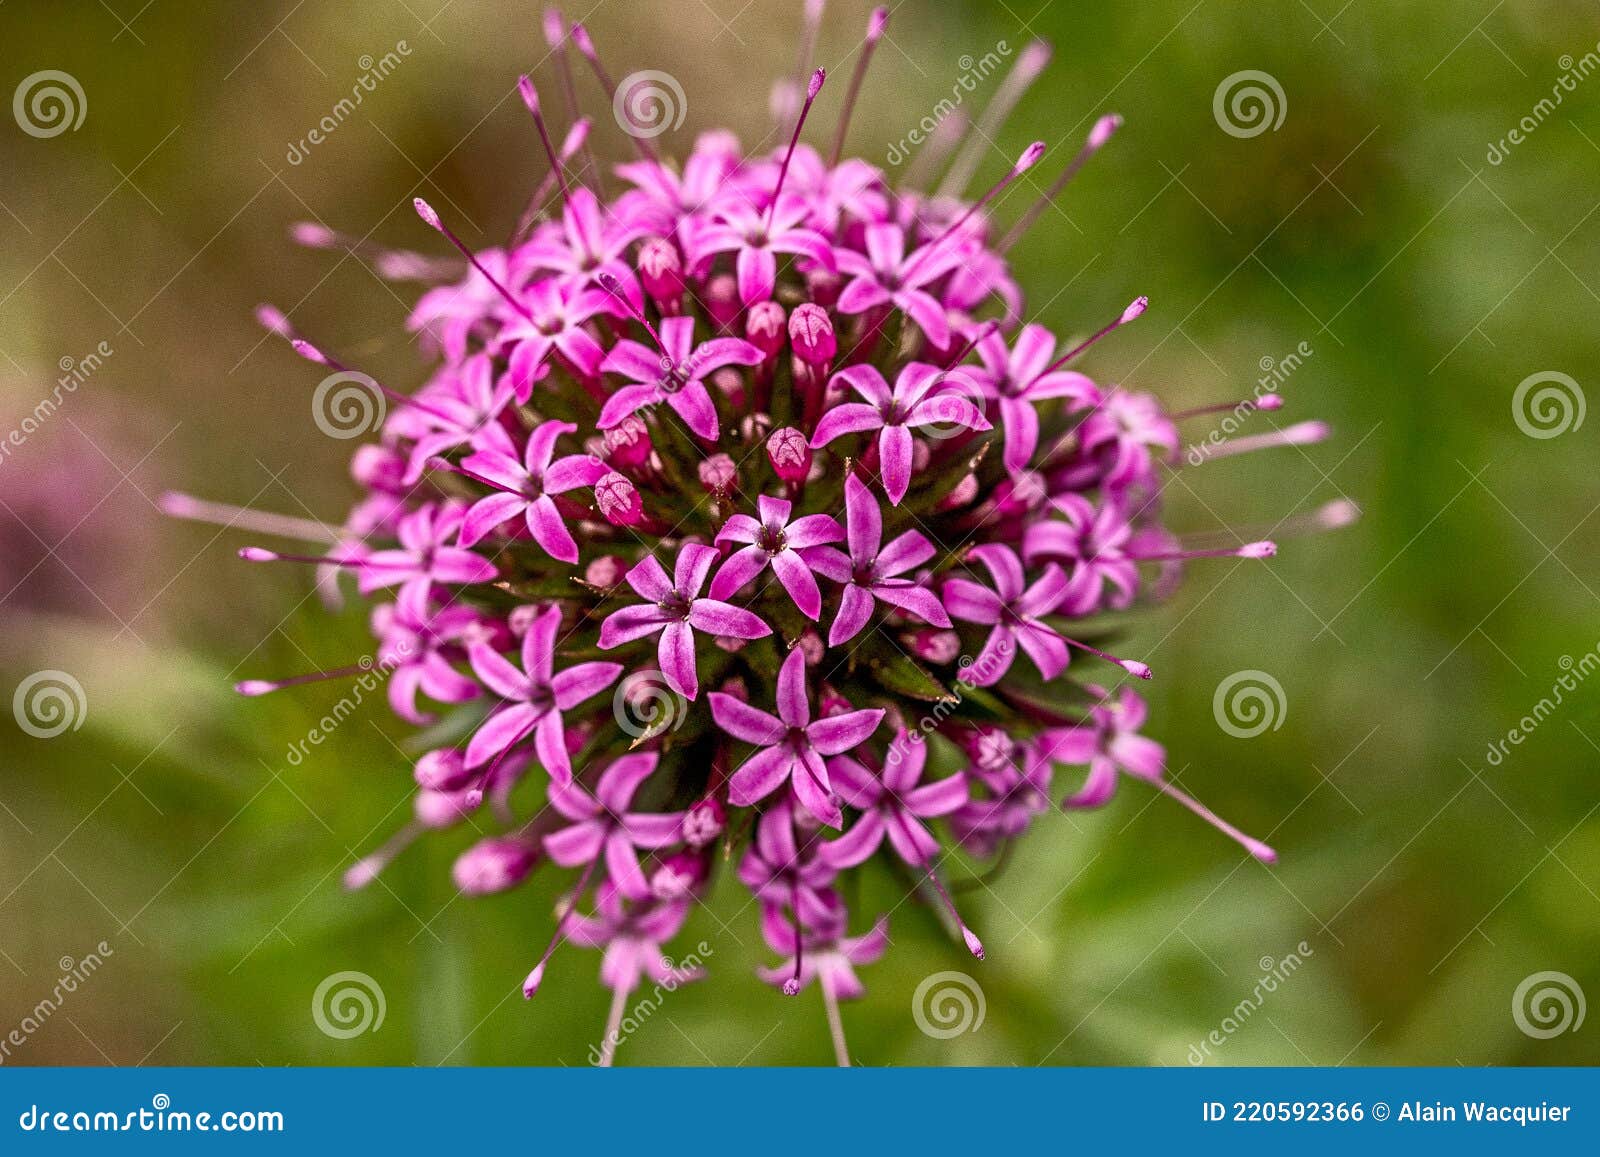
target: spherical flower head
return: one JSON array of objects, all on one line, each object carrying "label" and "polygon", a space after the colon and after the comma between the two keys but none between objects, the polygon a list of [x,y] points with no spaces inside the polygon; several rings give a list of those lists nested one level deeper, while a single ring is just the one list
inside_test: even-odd
[{"label": "spherical flower head", "polygon": [[[747,155],[729,133],[704,134],[678,163],[657,154],[668,138],[634,137],[639,157],[615,167],[624,189],[593,188],[586,123],[556,134],[531,77],[517,86],[550,169],[507,246],[474,252],[427,201],[414,206],[439,254],[375,254],[374,263],[434,279],[408,322],[433,360],[426,383],[411,395],[373,384],[387,414],[350,469],[363,494],[336,531],[279,516],[228,512],[226,521],[313,543],[302,551],[245,546],[249,562],[313,562],[330,602],[344,581],[369,600],[389,706],[406,722],[453,738],[415,763],[414,823],[349,870],[346,883],[364,885],[417,834],[471,821],[480,836],[451,869],[457,888],[471,896],[506,891],[538,872],[568,872],[546,950],[527,975],[528,996],[544,986],[550,956],[566,943],[602,950],[601,981],[619,994],[696,976],[667,965],[666,947],[722,872],[751,892],[766,942],[784,961],[762,975],[790,995],[816,980],[829,1004],[864,993],[854,970],[888,950],[886,925],[850,908],[851,873],[885,859],[979,958],[986,950],[946,886],[952,845],[982,857],[1004,855],[1055,798],[1073,809],[1100,806],[1125,782],[1173,797],[1262,860],[1271,853],[1167,782],[1165,748],[1145,735],[1147,707],[1130,685],[1151,669],[1090,645],[1112,620],[1163,596],[1192,559],[1269,559],[1275,543],[1187,550],[1156,502],[1181,441],[1159,399],[1091,379],[1093,347],[1147,311],[1142,295],[1076,345],[1029,316],[1006,255],[1121,120],[1106,116],[1014,226],[997,227],[1023,173],[1056,157],[1036,142],[987,190],[967,190],[982,149],[959,149],[938,196],[895,188],[891,173],[841,152],[866,65],[886,31],[888,9],[874,10],[829,152],[809,145],[823,70],[786,89],[779,147]],[[300,337],[285,313],[263,306],[260,321],[326,374],[356,371]],[[1317,423],[1213,445],[1211,457],[1326,437]],[[553,16],[544,29],[553,51],[573,49],[608,77],[590,33]],[[1019,98],[1050,57],[1040,42],[1018,53],[1004,101]],[[239,686],[249,696],[367,671],[352,666]],[[296,237],[316,249],[349,245],[345,234],[306,225]],[[224,521],[215,507],[187,499],[166,504],[175,516]],[[1326,530],[1354,517],[1341,506],[1308,519]],[[1269,394],[1235,410],[1243,416],[1283,404]],[[823,5],[805,5],[813,41]]]}]

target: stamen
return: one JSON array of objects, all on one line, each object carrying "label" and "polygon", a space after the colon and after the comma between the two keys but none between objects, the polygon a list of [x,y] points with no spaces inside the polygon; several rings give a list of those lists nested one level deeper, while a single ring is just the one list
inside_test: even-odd
[{"label": "stamen", "polygon": [[181,492],[167,492],[161,496],[158,504],[163,513],[171,517],[310,542],[332,543],[338,541],[339,535],[335,530],[314,521],[222,503],[209,502]]},{"label": "stamen", "polygon": [[[425,281],[452,276],[455,272],[453,262],[445,263],[415,251],[390,249],[376,244],[366,239],[312,222],[300,222],[291,226],[291,236],[295,242],[308,248],[325,250],[343,249],[354,255],[370,260],[379,275],[388,280]],[[276,333],[280,331],[263,320],[263,324]],[[262,320],[258,310],[258,320]]]},{"label": "stamen", "polygon": [[1315,444],[1324,440],[1330,435],[1330,429],[1326,423],[1319,421],[1309,421],[1287,427],[1277,431],[1234,439],[1209,447],[1205,460],[1215,460],[1257,450],[1283,446]]},{"label": "stamen", "polygon": [[826,70],[818,67],[812,75],[808,85],[805,100],[796,121],[766,216],[767,226],[770,229],[777,204],[783,188],[792,157],[805,121],[825,80]]},{"label": "stamen", "polygon": [[568,191],[560,159],[552,145],[541,109],[537,92],[528,76],[524,75],[519,78],[518,86],[521,97],[533,118],[542,144],[560,189],[563,202],[567,201]]},{"label": "stamen", "polygon": [[1235,548],[1197,549],[1127,556],[1136,561],[1177,561],[1204,558],[1234,557],[1256,559],[1273,557],[1277,550],[1276,544],[1270,540],[1254,541]]},{"label": "stamen", "polygon": [[274,681],[256,680],[245,680],[234,685],[235,692],[246,697],[256,697],[280,690],[317,682],[358,676],[372,669],[370,661],[329,670],[310,673]]},{"label": "stamen", "polygon": [[330,355],[320,348],[301,338],[291,338],[291,348],[300,356],[316,364],[324,365],[346,374],[357,374],[391,401],[402,406],[410,406],[429,414],[446,423],[454,424],[455,419],[424,401],[413,396],[405,395],[391,389],[370,375],[358,372]]},{"label": "stamen", "polygon": [[345,559],[329,556],[316,556],[281,553],[257,547],[244,547],[237,552],[239,558],[253,562],[291,562],[352,568],[357,569],[369,565],[365,559]]},{"label": "stamen", "polygon": [[948,892],[938,878],[932,862],[923,864],[928,879],[945,905],[950,915],[959,928],[968,949],[975,958],[982,960],[985,956],[985,949],[976,934],[966,925]]},{"label": "stamen", "polygon": [[927,259],[929,255],[950,237],[954,235],[977,213],[1025,172],[1036,164],[1045,151],[1045,143],[1037,140],[1024,151],[1009,172],[968,208],[933,240],[921,248],[905,269],[903,276],[907,277]]},{"label": "stamen", "polygon": [[961,195],[975,172],[990,142],[998,138],[1001,128],[1013,109],[1050,61],[1052,48],[1044,40],[1035,40],[1024,49],[1015,65],[980,118],[936,192],[936,197],[957,197]]},{"label": "stamen", "polygon": [[1111,137],[1122,124],[1122,117],[1111,114],[1097,121],[1083,146],[1064,170],[1040,198],[1036,200],[1004,236],[997,248],[1001,254],[1006,253],[1030,229],[1037,219],[1088,161]]},{"label": "stamen", "polygon": [[414,198],[414,206],[420,218],[428,225],[446,237],[450,242],[520,315],[531,321],[531,313],[481,262],[478,258],[440,218],[434,209],[423,198]]},{"label": "stamen", "polygon": [[1194,417],[1223,412],[1235,412],[1248,413],[1256,410],[1275,411],[1282,408],[1284,401],[1281,395],[1274,393],[1270,393],[1255,397],[1247,398],[1232,402],[1215,403],[1175,412],[1169,415],[1173,420],[1186,420]]},{"label": "stamen", "polygon": [[1163,779],[1155,781],[1155,786],[1163,793],[1174,799],[1196,815],[1239,844],[1256,859],[1267,864],[1274,864],[1278,854],[1268,845],[1249,836],[1218,816],[1194,798]]},{"label": "stamen", "polygon": [[800,990],[800,977],[802,970],[804,946],[804,926],[799,912],[798,883],[793,869],[791,868],[789,878],[791,897],[791,910],[793,916],[796,940],[795,960],[791,977],[781,986],[785,996],[796,996]]},{"label": "stamen", "polygon": [[841,156],[853,110],[861,89],[867,69],[878,43],[885,31],[890,15],[887,7],[877,7],[870,14],[867,34],[847,91],[828,161],[830,168],[838,165]]},{"label": "stamen", "polygon": [[671,358],[662,340],[654,327],[642,311],[636,308],[621,291],[621,284],[614,275],[601,270],[596,276],[596,281],[624,307],[634,319],[643,326],[662,355],[664,363],[670,362]]},{"label": "stamen", "polygon": [[523,992],[526,999],[531,999],[537,992],[542,982],[547,963],[564,938],[563,932],[567,919],[576,908],[599,861],[599,856],[586,866],[571,894],[570,902],[563,908],[549,943],[536,965],[524,981]]},{"label": "stamen", "polygon": [[1139,661],[1120,658],[1075,639],[1062,636],[1063,640],[1069,645],[1120,667],[1130,674],[1145,680],[1153,679],[1153,673],[1147,665]]},{"label": "stamen", "polygon": [[921,190],[965,134],[969,126],[969,119],[964,110],[959,110],[940,120],[909,166],[901,183],[902,188],[908,190]]},{"label": "stamen", "polygon": [[419,822],[412,821],[398,830],[377,849],[351,866],[342,877],[343,886],[348,890],[355,891],[364,887],[374,879],[423,832],[424,828]]},{"label": "stamen", "polygon": [[563,141],[559,157],[561,164],[560,169],[554,169],[543,177],[525,206],[513,234],[513,243],[517,244],[526,239],[558,179],[557,173],[562,172],[575,154],[581,149],[586,151],[585,171],[593,167],[592,159],[587,157],[587,140],[592,124],[591,119],[582,117],[572,125]]},{"label": "stamen", "polygon": [[1142,315],[1148,307],[1148,296],[1140,296],[1130,303],[1118,318],[1063,355],[1043,371],[1046,374],[1052,373],[1087,350],[1103,338]]},{"label": "stamen", "polygon": [[801,86],[800,81],[811,73],[825,7],[825,0],[805,0],[803,15],[803,27],[798,58],[794,75],[794,90],[798,91]]},{"label": "stamen", "polygon": [[[571,25],[570,33],[573,44],[589,63],[608,101],[615,102],[617,88],[600,62],[592,40],[585,26],[580,21]],[[634,133],[627,133],[645,160],[659,163],[659,156],[646,138]]]}]

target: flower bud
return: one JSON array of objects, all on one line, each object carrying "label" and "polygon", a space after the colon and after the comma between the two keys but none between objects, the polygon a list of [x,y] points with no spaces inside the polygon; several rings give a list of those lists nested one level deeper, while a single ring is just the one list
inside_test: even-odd
[{"label": "flower bud", "polygon": [[813,455],[805,435],[793,427],[782,427],[771,434],[766,443],[767,456],[779,479],[787,483],[799,483],[806,479],[811,468]]},{"label": "flower bud", "polygon": [[726,330],[732,327],[742,309],[742,305],[736,280],[733,276],[724,274],[711,278],[707,284],[704,296],[704,302],[709,313],[714,327],[720,330]]},{"label": "flower bud", "polygon": [[600,478],[595,484],[594,491],[601,514],[612,525],[627,527],[638,527],[644,520],[642,499],[636,486],[622,474],[612,471]]},{"label": "flower bud", "polygon": [[791,344],[795,355],[801,362],[813,366],[831,362],[837,353],[837,341],[832,321],[827,311],[812,303],[805,303],[796,307],[789,319],[788,327]]},{"label": "flower bud", "polygon": [[363,487],[390,493],[403,493],[406,488],[403,483],[406,467],[406,457],[391,447],[368,443],[358,448],[352,458],[350,472],[353,479]]},{"label": "flower bud", "polygon": [[417,821],[425,827],[432,829],[447,828],[459,822],[471,813],[481,801],[481,794],[470,789],[443,791],[424,790],[418,792],[414,800],[414,813]]},{"label": "flower bud", "polygon": [[697,852],[681,851],[667,857],[650,876],[650,887],[653,894],[659,900],[668,901],[680,899],[690,895],[710,875],[705,856]]},{"label": "flower bud", "polygon": [[482,840],[470,847],[457,858],[452,868],[452,877],[459,890],[469,896],[488,895],[509,890],[527,877],[537,863],[538,855],[535,846],[528,842],[511,838],[491,837]]},{"label": "flower bud", "polygon": [[732,457],[724,453],[718,453],[705,459],[698,465],[698,473],[701,484],[708,492],[716,494],[727,494],[737,485],[737,467]]},{"label": "flower bud", "polygon": [[671,241],[658,237],[650,237],[643,241],[638,252],[637,265],[643,287],[648,295],[661,307],[664,313],[676,314],[685,286],[681,256]]},{"label": "flower bud", "polygon": [[783,308],[778,302],[769,300],[752,305],[746,317],[745,332],[746,339],[760,350],[769,363],[783,347],[786,334],[785,316]]},{"label": "flower bud", "polygon": [[604,590],[610,590],[622,583],[627,567],[626,560],[614,555],[606,555],[593,560],[585,569],[585,581],[591,586]]},{"label": "flower bud", "polygon": [[979,482],[974,474],[969,473],[963,477],[949,493],[937,503],[936,510],[943,512],[960,508],[971,504],[979,494]]},{"label": "flower bud", "polygon": [[430,791],[452,791],[463,787],[475,777],[476,773],[465,770],[463,753],[460,749],[444,748],[428,752],[418,759],[414,769],[414,779],[419,786]]},{"label": "flower bud", "polygon": [[685,843],[693,848],[701,848],[712,842],[723,832],[726,822],[726,812],[720,800],[713,796],[707,796],[690,807],[684,814],[682,825],[682,837]]},{"label": "flower bud", "polygon": [[959,656],[961,645],[959,635],[951,630],[924,629],[913,633],[910,639],[910,648],[913,655],[922,660],[940,665],[952,662]]},{"label": "flower bud", "polygon": [[631,470],[643,465],[649,459],[653,446],[647,427],[637,416],[630,415],[604,433],[603,442],[605,457],[608,462],[619,470]]}]

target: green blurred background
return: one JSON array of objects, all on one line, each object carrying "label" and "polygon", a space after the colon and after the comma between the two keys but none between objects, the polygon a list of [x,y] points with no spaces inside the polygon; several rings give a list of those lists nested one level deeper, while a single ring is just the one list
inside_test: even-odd
[{"label": "green blurred background", "polygon": [[[1278,520],[1343,497],[1365,512],[1358,526],[1289,543],[1272,562],[1195,567],[1179,596],[1142,620],[1125,650],[1153,663],[1152,725],[1183,785],[1282,853],[1269,869],[1136,784],[1100,813],[1044,816],[1002,877],[964,897],[990,958],[974,963],[923,908],[897,907],[887,959],[864,972],[870,998],[844,1010],[853,1051],[863,1064],[1187,1064],[1214,1030],[1208,1064],[1593,1064],[1600,1023],[1541,1039],[1518,1030],[1512,994],[1532,974],[1553,970],[1600,996],[1600,680],[1582,684],[1497,765],[1486,752],[1600,642],[1595,420],[1548,439],[1525,435],[1512,410],[1519,382],[1550,371],[1593,385],[1600,256],[1600,78],[1576,79],[1558,107],[1535,110],[1600,42],[1600,11],[1576,0],[1092,4],[912,0],[897,7],[850,138],[875,164],[960,81],[970,59],[1043,36],[1056,60],[988,154],[981,184],[1037,137],[1064,158],[1100,113],[1120,111],[1128,124],[1014,255],[1039,321],[1084,333],[1145,292],[1152,311],[1093,355],[1089,369],[1182,406],[1237,397],[1305,342],[1275,424],[1325,417],[1335,430],[1326,444],[1204,464],[1168,487],[1175,527],[1198,531]],[[15,430],[71,360],[113,350],[49,420],[0,460],[0,691],[43,669],[70,672],[86,693],[79,729],[41,740],[0,719],[0,1038],[103,940],[113,954],[6,1063],[586,1063],[607,1009],[594,954],[565,949],[531,1005],[516,990],[549,931],[556,877],[492,900],[457,900],[447,869],[469,831],[424,839],[365,893],[345,894],[339,874],[407,818],[406,731],[373,702],[298,767],[284,753],[343,692],[331,685],[245,702],[229,683],[347,661],[368,647],[361,608],[325,614],[299,572],[235,562],[245,536],[161,520],[151,501],[169,486],[302,516],[339,517],[351,497],[342,444],[311,422],[312,369],[260,334],[250,311],[268,299],[381,377],[414,384],[421,369],[403,324],[413,290],[380,282],[363,259],[289,245],[289,222],[316,219],[385,244],[439,250],[409,206],[426,195],[477,245],[500,240],[545,169],[513,83],[523,69],[549,75],[535,7],[511,0],[9,2],[0,9],[0,97],[41,69],[69,72],[88,102],[82,127],[46,140],[0,118],[0,424]],[[769,0],[580,3],[612,74],[663,68],[682,83],[689,111],[667,147],[721,124],[763,140],[770,78],[794,69],[799,4]],[[767,957],[743,890],[725,880],[681,938],[710,945],[711,981],[679,990],[620,1051],[621,1063],[828,1063],[820,997],[786,1000],[751,975]],[[945,969],[969,973],[984,992],[984,1024],[949,1040],[919,1032],[911,1008],[919,983]],[[325,976],[366,972],[386,995],[383,1026],[348,1040],[318,1031],[310,1002]],[[1275,728],[1241,739],[1219,727],[1212,696],[1235,671],[1265,671],[1284,689]],[[1240,70],[1270,73],[1284,93],[1278,128],[1245,138],[1222,131],[1212,96]],[[411,52],[301,164],[285,154],[398,41]],[[834,0],[817,54],[833,70],[851,62],[869,5]],[[1232,1031],[1224,1022],[1290,952],[1305,962]],[[627,143],[585,76],[600,152],[620,160]],[[1528,116],[1536,128],[1494,164],[1488,150]]]}]

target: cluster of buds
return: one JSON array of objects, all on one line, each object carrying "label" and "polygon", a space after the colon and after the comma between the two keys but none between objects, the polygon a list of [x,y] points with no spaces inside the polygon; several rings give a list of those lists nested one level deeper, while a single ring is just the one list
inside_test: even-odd
[{"label": "cluster of buds", "polygon": [[[1157,400],[1072,369],[1093,345],[1146,311],[1142,296],[1086,340],[1070,342],[1025,319],[1004,252],[1121,122],[1105,117],[1018,226],[996,242],[991,214],[1005,192],[1047,153],[1037,142],[982,196],[894,187],[876,166],[839,155],[854,98],[888,15],[874,14],[828,156],[803,141],[825,74],[814,70],[785,113],[784,147],[747,156],[728,132],[705,133],[677,167],[639,138],[640,158],[615,167],[626,191],[602,196],[580,118],[557,150],[533,83],[519,86],[552,168],[510,245],[474,251],[422,200],[416,211],[464,262],[420,298],[409,324],[437,358],[426,382],[409,394],[372,382],[388,403],[379,438],[356,454],[353,475],[365,492],[332,540],[317,526],[172,496],[172,512],[322,540],[318,551],[243,550],[245,559],[313,562],[329,593],[349,574],[363,595],[384,596],[371,617],[395,713],[459,738],[417,760],[415,822],[348,873],[352,885],[369,881],[415,832],[470,824],[486,834],[458,858],[453,878],[463,893],[503,892],[540,871],[574,874],[524,991],[532,997],[563,942],[601,948],[615,1016],[637,985],[698,976],[671,965],[667,946],[728,861],[758,902],[765,939],[783,962],[762,974],[790,996],[816,981],[846,1061],[836,1001],[863,993],[853,969],[885,951],[887,922],[848,911],[840,878],[873,862],[898,875],[981,959],[985,948],[950,897],[951,856],[998,857],[1052,804],[1057,775],[1072,778],[1063,806],[1099,806],[1125,775],[1177,799],[1264,861],[1273,855],[1165,780],[1163,747],[1141,734],[1146,706],[1132,687],[1150,668],[1100,649],[1075,626],[1166,596],[1189,558],[1271,556],[1270,541],[1194,550],[1162,525],[1159,497],[1180,443],[1176,420]],[[613,95],[589,34],[554,17],[549,31],[563,74],[571,44]],[[270,308],[262,320],[313,363],[356,373]],[[383,268],[437,279],[441,258],[384,253]],[[348,669],[240,686],[250,695]],[[301,229],[313,243],[342,244],[335,234]]]}]

